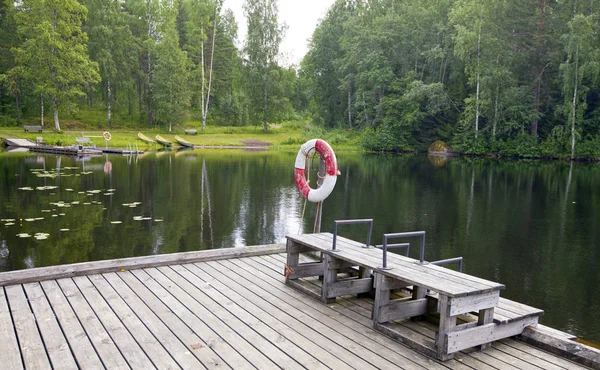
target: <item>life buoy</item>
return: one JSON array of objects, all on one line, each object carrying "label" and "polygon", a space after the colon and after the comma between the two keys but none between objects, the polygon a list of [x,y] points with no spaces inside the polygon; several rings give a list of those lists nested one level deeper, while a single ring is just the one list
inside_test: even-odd
[{"label": "life buoy", "polygon": [[111,139],[111,135],[108,131],[104,131],[102,135],[105,141],[110,141]]},{"label": "life buoy", "polygon": [[[313,139],[302,145],[297,155],[295,163],[295,182],[301,194],[307,199],[312,202],[320,202],[327,198],[333,190],[336,183],[338,172],[337,160],[333,151],[329,144],[323,140],[317,139]],[[317,189],[313,189],[308,185],[305,174],[306,159],[314,149],[321,157],[325,161],[326,167],[326,174],[322,185]]]}]

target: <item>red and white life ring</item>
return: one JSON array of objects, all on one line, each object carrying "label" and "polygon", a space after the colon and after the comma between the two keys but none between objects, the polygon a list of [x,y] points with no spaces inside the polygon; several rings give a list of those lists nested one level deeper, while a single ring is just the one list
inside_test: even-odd
[{"label": "red and white life ring", "polygon": [[[312,202],[320,202],[327,198],[333,190],[336,183],[338,172],[337,160],[333,151],[329,144],[323,140],[317,139],[313,139],[302,145],[297,155],[295,163],[295,182],[301,194],[307,199]],[[326,162],[326,175],[322,184],[318,189],[313,189],[308,185],[305,174],[306,160],[313,150],[320,154],[321,158]]]}]

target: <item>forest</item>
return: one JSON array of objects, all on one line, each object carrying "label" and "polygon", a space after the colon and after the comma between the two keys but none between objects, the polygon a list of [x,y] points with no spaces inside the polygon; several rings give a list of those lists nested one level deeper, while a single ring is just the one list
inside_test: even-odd
[{"label": "forest", "polygon": [[99,127],[158,127],[167,130],[195,121],[204,131],[205,125],[260,126],[267,132],[270,123],[293,121],[351,136],[358,135],[365,150],[400,152],[425,150],[434,141],[443,140],[459,153],[525,157],[600,159],[600,0],[337,0],[321,19],[309,43],[309,51],[298,66],[282,66],[278,58],[279,44],[285,35],[285,25],[278,20],[277,0],[245,0],[247,39],[238,41],[238,21],[220,0],[0,0],[0,126],[17,126],[27,122],[53,121],[55,130],[60,130],[59,113],[65,119],[86,121],[87,113],[95,111]]}]

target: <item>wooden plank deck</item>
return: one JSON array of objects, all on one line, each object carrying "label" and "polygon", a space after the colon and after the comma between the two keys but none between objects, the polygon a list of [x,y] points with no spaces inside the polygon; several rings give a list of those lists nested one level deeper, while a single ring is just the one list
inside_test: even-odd
[{"label": "wooden plank deck", "polygon": [[[157,256],[134,259],[88,263],[89,275],[83,264],[0,274],[0,341],[4,347],[0,354],[0,368],[5,369],[69,369],[74,368],[97,369],[180,369],[220,368],[297,369],[553,369],[580,369],[584,367],[513,339],[501,340],[485,351],[461,351],[451,361],[441,362],[414,351],[373,329],[370,317],[371,300],[352,298],[338,298],[335,304],[326,305],[285,285],[282,273],[286,258],[283,247],[200,252],[185,255]],[[397,323],[420,340],[432,340],[436,334],[426,324],[405,320]],[[307,285],[319,286],[318,280]]]}]

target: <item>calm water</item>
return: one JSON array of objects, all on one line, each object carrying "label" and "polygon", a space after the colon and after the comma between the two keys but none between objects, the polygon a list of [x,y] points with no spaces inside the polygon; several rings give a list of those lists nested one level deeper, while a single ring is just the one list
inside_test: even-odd
[{"label": "calm water", "polygon": [[[465,258],[464,272],[506,284],[502,296],[545,309],[542,323],[570,332],[595,343],[600,343],[600,202],[600,165],[468,159],[453,159],[446,163],[423,156],[363,156],[338,155],[341,175],[334,191],[325,203],[322,231],[332,231],[334,219],[375,218],[374,241],[380,243],[382,233],[421,230],[427,231],[426,259],[432,260],[460,256]],[[83,162],[61,157],[0,153],[0,271],[113,258],[282,242],[286,234],[313,231],[314,205],[309,203],[303,215],[304,203],[293,183],[294,153],[253,153],[224,150],[150,153],[136,160],[124,157],[99,157]],[[361,240],[365,238],[366,226],[340,226],[340,234]],[[35,239],[36,232],[48,234],[46,239]],[[416,258],[418,250],[416,242],[411,254]],[[32,236],[21,238],[22,232]]]}]

